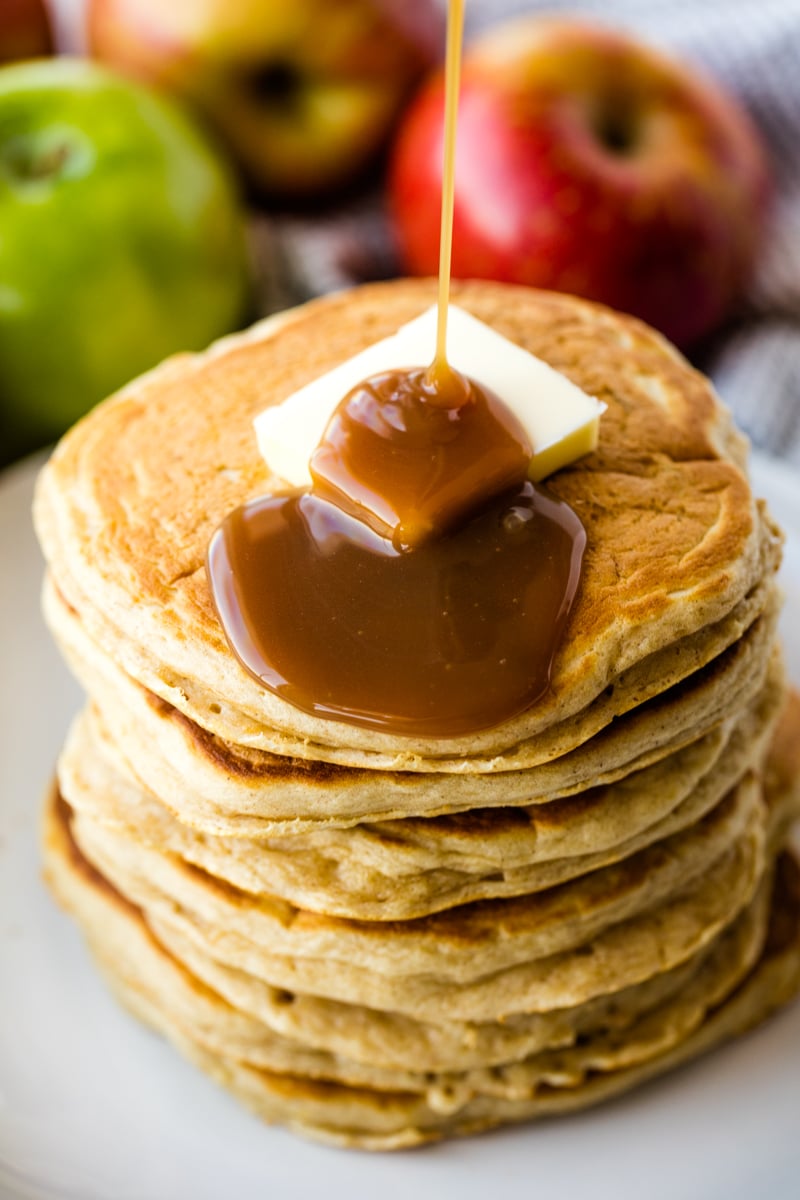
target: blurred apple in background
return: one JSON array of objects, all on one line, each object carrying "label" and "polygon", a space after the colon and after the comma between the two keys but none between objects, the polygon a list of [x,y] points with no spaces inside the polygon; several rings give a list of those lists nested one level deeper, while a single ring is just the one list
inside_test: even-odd
[{"label": "blurred apple in background", "polygon": [[[494,29],[471,46],[464,61],[457,147],[453,270],[457,276],[494,278],[576,293],[640,316],[685,348],[722,322],[751,268],[758,246],[769,187],[768,169],[755,129],[737,103],[709,79],[618,32],[566,19],[530,17]],[[436,273],[438,254],[443,99],[441,78],[435,78],[420,94],[401,127],[391,164],[390,199],[403,264],[411,273]]]},{"label": "blurred apple in background", "polygon": [[51,59],[0,68],[0,418],[3,456],[56,436],[98,400],[174,351],[197,349],[239,325],[247,316],[248,285],[242,217],[230,175],[206,140],[182,112],[162,98],[91,63],[73,59]]},{"label": "blurred apple in background", "polygon": [[53,40],[49,18],[43,0],[0,0],[0,64],[17,60],[44,56],[53,53]]},{"label": "blurred apple in background", "polygon": [[170,90],[192,103],[213,124],[241,164],[252,185],[263,194],[293,199],[323,194],[351,182],[381,149],[410,90],[441,53],[444,12],[436,0],[89,0],[89,48],[99,59]]}]

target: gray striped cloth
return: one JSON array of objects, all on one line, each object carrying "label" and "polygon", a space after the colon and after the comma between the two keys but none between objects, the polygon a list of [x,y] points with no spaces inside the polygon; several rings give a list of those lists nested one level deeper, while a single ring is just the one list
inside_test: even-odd
[{"label": "gray striped cloth", "polygon": [[[754,444],[800,467],[800,0],[581,0],[580,13],[637,32],[658,47],[676,52],[708,69],[742,100],[759,126],[772,157],[777,186],[765,250],[734,327],[698,364],[709,373]],[[391,274],[394,268],[389,235],[376,196],[329,218],[314,221],[288,218],[261,228],[259,238],[269,240],[268,253],[284,265],[270,282],[269,307],[302,296],[330,290],[363,279]],[[576,7],[556,0],[467,0],[468,37],[489,23],[536,9],[576,11]]]}]

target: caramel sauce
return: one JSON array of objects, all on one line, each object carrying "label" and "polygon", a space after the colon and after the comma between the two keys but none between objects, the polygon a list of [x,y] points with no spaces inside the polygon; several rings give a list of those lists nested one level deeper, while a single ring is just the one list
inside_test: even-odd
[{"label": "caramel sauce", "polygon": [[539,486],[527,481],[491,501],[451,533],[403,553],[360,521],[311,492],[258,498],[231,513],[211,541],[208,564],[214,599],[228,638],[242,665],[267,687],[305,712],[408,735],[453,736],[497,724],[533,704],[548,687],[554,649],[560,640],[578,585],[586,533],[574,512]]},{"label": "caramel sauce", "polygon": [[478,503],[524,481],[533,452],[522,426],[495,395],[453,372],[447,391],[431,386],[426,368],[376,375],[356,387],[338,407],[309,463],[314,493],[370,526],[379,535],[390,538],[397,549],[414,548],[430,537],[441,536]]},{"label": "caramel sauce", "polygon": [[453,211],[455,133],[464,0],[451,0],[448,18],[447,77],[437,344],[430,366],[393,370],[368,379],[351,391],[337,407],[310,462],[311,491],[257,498],[229,515],[211,541],[207,565],[213,599],[231,648],[248,673],[296,707],[319,716],[411,736],[453,737],[497,724],[533,705],[548,688],[553,663],[578,587],[586,538],[580,520],[568,506],[525,478],[533,451],[523,428],[498,397],[454,370],[446,358],[446,340]]}]

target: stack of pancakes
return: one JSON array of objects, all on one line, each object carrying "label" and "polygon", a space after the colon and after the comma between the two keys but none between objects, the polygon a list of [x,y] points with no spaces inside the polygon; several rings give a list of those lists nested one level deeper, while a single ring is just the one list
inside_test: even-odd
[{"label": "stack of pancakes", "polygon": [[35,513],[49,568],[44,600],[49,624],[91,699],[67,738],[45,824],[46,872],[55,894],[80,922],[100,966],[123,1001],[266,1119],[336,1143],[386,1149],[588,1105],[681,1062],[764,1017],[800,987],[800,881],[786,838],[798,805],[800,703],[789,700],[776,639],[780,535],[747,484],[744,443],[705,380],[645,326],[579,300],[488,284],[457,285],[455,301],[607,403],[598,451],[548,480],[549,489],[576,510],[589,534],[582,583],[546,696],[533,708],[495,728],[449,739],[403,737],[303,713],[261,687],[233,658],[210,599],[204,561],[210,537],[232,508],[281,486],[257,456],[252,417],[430,306],[433,285],[405,280],[315,302],[221,343],[206,355],[172,360],[96,410],[62,442],[40,480]]}]

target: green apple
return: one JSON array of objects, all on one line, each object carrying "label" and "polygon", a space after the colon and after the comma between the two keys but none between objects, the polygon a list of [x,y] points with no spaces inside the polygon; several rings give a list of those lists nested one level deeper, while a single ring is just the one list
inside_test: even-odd
[{"label": "green apple", "polygon": [[0,448],[55,437],[96,402],[172,352],[197,349],[239,325],[247,315],[248,283],[242,213],[227,169],[189,119],[170,102],[91,63],[73,58],[17,64],[0,69]]}]

